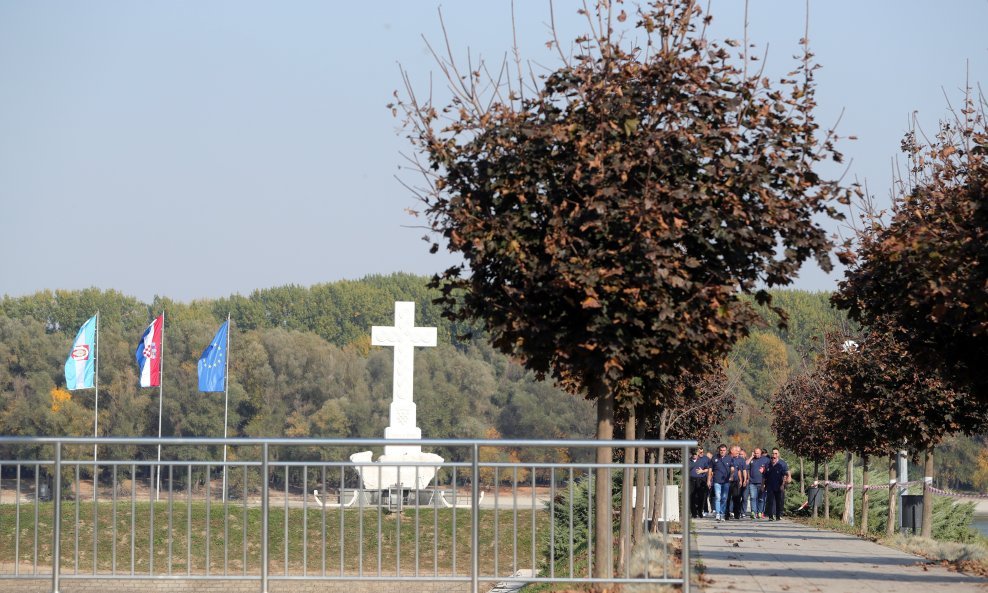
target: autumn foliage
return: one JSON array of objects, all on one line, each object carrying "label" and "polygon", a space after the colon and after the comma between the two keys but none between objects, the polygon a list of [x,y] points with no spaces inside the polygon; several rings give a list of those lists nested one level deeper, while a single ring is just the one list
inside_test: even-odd
[{"label": "autumn foliage", "polygon": [[[817,175],[816,164],[825,159],[841,160],[832,134],[820,129],[814,118],[814,65],[807,48],[789,77],[773,81],[748,68],[748,47],[706,38],[709,19],[695,0],[656,0],[629,16],[620,3],[600,2],[587,18],[588,32],[574,41],[575,54],[566,54],[554,38],[549,45],[559,49],[559,67],[513,80],[506,68],[439,58],[453,98],[441,105],[417,93],[406,73],[406,93],[391,107],[402,116],[423,186],[415,188],[429,226],[447,250],[462,256],[464,262],[435,276],[447,318],[480,322],[495,347],[516,358],[541,376],[551,376],[598,401],[598,438],[611,439],[614,403],[625,381],[636,379],[650,385],[674,385],[684,371],[702,375],[719,363],[759,316],[740,297],[752,292],[762,304],[771,299],[763,288],[788,284],[805,261],[811,258],[828,271],[830,244],[819,217],[837,216],[834,202],[848,198],[846,189]],[[660,399],[672,389],[655,391]]]},{"label": "autumn foliage", "polygon": [[[420,99],[411,91],[398,104],[428,183],[419,193],[428,222],[450,251],[463,255],[464,263],[435,276],[448,317],[480,320],[497,348],[520,358],[535,372],[615,385],[627,377],[677,378],[683,370],[705,371],[745,334],[756,316],[739,295],[754,291],[763,302],[770,297],[756,286],[786,285],[805,260],[813,258],[830,270],[828,238],[813,216],[834,214],[833,201],[846,196],[840,187],[819,177],[813,167],[824,158],[840,159],[830,136],[819,129],[813,117],[813,65],[807,56],[790,78],[774,82],[748,73],[728,44],[711,41],[704,36],[706,18],[694,1],[655,2],[638,14],[634,36],[605,27],[577,40],[581,51],[538,80],[539,88],[523,95],[515,88],[490,86],[483,67],[450,79],[454,99],[442,107]],[[603,23],[613,22],[602,5]]]},{"label": "autumn foliage", "polygon": [[984,98],[976,103],[969,94],[955,121],[943,123],[932,140],[913,129],[902,142],[909,168],[906,177],[899,183],[888,224],[873,212],[866,212],[866,225],[859,234],[856,263],[850,268],[833,302],[849,311],[849,316],[870,327],[887,322],[910,330],[900,335],[917,363],[928,371],[938,373],[959,389],[969,389],[983,403],[988,401],[988,139]]}]

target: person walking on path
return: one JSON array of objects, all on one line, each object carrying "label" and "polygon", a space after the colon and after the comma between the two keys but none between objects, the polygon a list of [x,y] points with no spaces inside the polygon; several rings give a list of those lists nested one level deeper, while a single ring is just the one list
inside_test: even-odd
[{"label": "person walking on path", "polygon": [[767,511],[770,520],[780,520],[784,507],[784,487],[791,482],[791,473],[785,461],[781,459],[777,448],[773,448],[770,461],[765,468],[764,478],[767,495]]},{"label": "person walking on path", "polygon": [[[742,516],[746,516],[750,511],[750,505],[748,487],[746,486],[742,488],[742,503],[741,508],[742,512]],[[751,458],[746,452],[743,446],[740,450],[740,455],[745,461],[745,469],[748,471]],[[749,470],[747,482],[750,483],[750,472]]]},{"label": "person walking on path", "polygon": [[698,518],[703,515],[707,494],[707,485],[710,463],[704,452],[703,447],[698,447],[694,454],[691,458],[689,468],[691,495],[690,498],[690,509],[692,518]]},{"label": "person walking on path", "polygon": [[752,518],[764,518],[766,498],[764,479],[765,468],[769,462],[769,458],[764,455],[761,448],[755,447],[752,458],[748,465],[748,484],[747,491],[750,502],[750,510]]},{"label": "person walking on path", "polygon": [[730,480],[732,473],[731,458],[728,454],[727,447],[724,443],[718,446],[718,452],[714,459],[709,473],[708,486],[713,488],[715,500],[715,517],[717,521],[723,520],[725,514]]},{"label": "person walking on path", "polygon": [[735,520],[740,520],[742,513],[742,493],[747,484],[747,468],[746,461],[741,455],[741,448],[736,445],[731,448],[729,487],[730,503],[730,509],[725,508],[725,519],[729,519],[732,512]]}]

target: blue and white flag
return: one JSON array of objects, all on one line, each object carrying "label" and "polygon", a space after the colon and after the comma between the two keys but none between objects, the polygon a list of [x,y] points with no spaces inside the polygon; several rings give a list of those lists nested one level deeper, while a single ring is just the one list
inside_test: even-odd
[{"label": "blue and white flag", "polygon": [[65,364],[66,388],[70,390],[93,388],[95,379],[95,361],[96,355],[95,346],[97,317],[93,316],[81,326],[73,343],[72,348]]},{"label": "blue and white flag", "polygon": [[199,390],[203,392],[225,392],[225,379],[228,339],[228,328],[229,320],[221,326],[210,344],[206,347],[198,361]]}]

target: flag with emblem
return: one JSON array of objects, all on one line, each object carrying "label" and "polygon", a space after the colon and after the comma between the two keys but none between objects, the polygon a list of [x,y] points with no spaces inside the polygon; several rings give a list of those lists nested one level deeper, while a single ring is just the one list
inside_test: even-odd
[{"label": "flag with emblem", "polygon": [[198,362],[199,392],[225,392],[225,386],[228,340],[228,334],[229,320],[221,326],[213,339],[203,352]]},{"label": "flag with emblem", "polygon": [[135,356],[140,372],[140,387],[161,386],[161,363],[163,336],[164,315],[162,314],[153,321],[144,332],[137,345]]},{"label": "flag with emblem", "polygon": [[82,325],[77,334],[65,364],[66,389],[72,390],[93,388],[95,383],[95,365],[96,353],[95,349],[97,320],[97,316],[93,316]]}]

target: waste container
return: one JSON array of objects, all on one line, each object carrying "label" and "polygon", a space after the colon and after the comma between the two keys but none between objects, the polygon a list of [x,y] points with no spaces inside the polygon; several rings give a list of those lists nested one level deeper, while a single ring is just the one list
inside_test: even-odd
[{"label": "waste container", "polygon": [[820,502],[821,498],[820,493],[822,489],[814,486],[810,486],[807,490],[807,495],[808,505],[810,509],[818,509]]},{"label": "waste container", "polygon": [[910,529],[915,533],[921,532],[924,507],[923,502],[923,495],[902,495],[901,527],[902,531]]},{"label": "waste container", "polygon": [[46,480],[39,483],[38,496],[38,500],[45,502],[51,500],[51,495],[50,488]]}]

